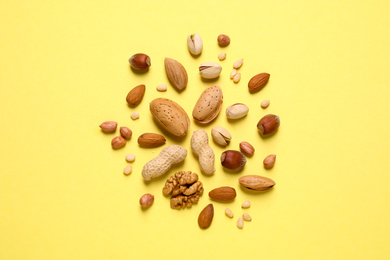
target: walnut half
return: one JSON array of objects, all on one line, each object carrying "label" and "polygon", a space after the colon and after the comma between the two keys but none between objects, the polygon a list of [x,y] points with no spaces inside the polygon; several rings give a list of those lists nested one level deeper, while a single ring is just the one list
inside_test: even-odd
[{"label": "walnut half", "polygon": [[186,171],[181,171],[176,173],[167,180],[163,189],[163,196],[171,196],[170,206],[175,209],[179,209],[187,207],[190,207],[198,202],[199,198],[203,193],[204,189],[202,183],[198,179],[198,175],[190,171],[184,172]]}]

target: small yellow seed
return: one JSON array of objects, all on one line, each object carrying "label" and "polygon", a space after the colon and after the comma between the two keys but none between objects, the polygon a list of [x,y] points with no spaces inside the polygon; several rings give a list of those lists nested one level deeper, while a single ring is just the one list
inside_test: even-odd
[{"label": "small yellow seed", "polygon": [[162,84],[158,86],[157,87],[157,91],[161,92],[165,92],[167,89],[167,85],[163,84]]},{"label": "small yellow seed", "polygon": [[261,107],[263,108],[267,108],[270,104],[270,100],[265,100],[261,102]]},{"label": "small yellow seed", "polygon": [[134,120],[138,119],[140,117],[138,112],[134,112],[131,114],[131,118]]},{"label": "small yellow seed", "polygon": [[243,220],[248,221],[248,222],[252,220],[251,216],[247,213],[244,213],[243,216]]},{"label": "small yellow seed", "polygon": [[235,217],[234,216],[233,212],[228,208],[226,208],[225,211],[226,216],[230,217],[231,218]]},{"label": "small yellow seed", "polygon": [[230,77],[232,80],[237,73],[237,70],[235,69],[233,69],[230,75]]},{"label": "small yellow seed", "polygon": [[242,208],[250,208],[251,205],[250,201],[246,201],[242,204]]},{"label": "small yellow seed", "polygon": [[238,83],[239,82],[241,78],[241,74],[239,73],[238,73],[234,76],[233,81],[234,83]]},{"label": "small yellow seed", "polygon": [[234,61],[233,68],[235,69],[239,69],[243,64],[243,59],[241,59],[237,60],[235,63]]},{"label": "small yellow seed", "polygon": [[124,174],[127,175],[131,174],[132,172],[132,166],[128,165],[130,166],[126,166],[123,171]]},{"label": "small yellow seed", "polygon": [[244,225],[244,224],[243,220],[240,216],[237,221],[237,227],[240,229],[242,229]]},{"label": "small yellow seed", "polygon": [[135,160],[135,155],[133,154],[129,154],[127,155],[126,155],[125,159],[127,160],[125,161],[132,162]]},{"label": "small yellow seed", "polygon": [[221,53],[218,55],[218,59],[221,61],[226,59],[226,53]]}]

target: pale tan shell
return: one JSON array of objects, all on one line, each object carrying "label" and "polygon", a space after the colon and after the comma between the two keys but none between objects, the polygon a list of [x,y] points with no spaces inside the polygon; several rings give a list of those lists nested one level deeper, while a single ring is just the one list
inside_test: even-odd
[{"label": "pale tan shell", "polygon": [[201,170],[204,174],[211,175],[216,171],[215,167],[214,169],[215,155],[211,147],[209,146],[208,141],[208,136],[206,131],[202,129],[194,131],[191,140],[191,148],[194,154],[198,157]]},{"label": "pale tan shell", "polygon": [[194,107],[192,114],[194,119],[201,124],[205,124],[209,123],[215,119],[218,115],[222,107],[223,99],[223,94],[221,88],[217,85],[209,87],[203,91]]},{"label": "pale tan shell", "polygon": [[255,175],[247,175],[239,178],[239,183],[244,187],[250,190],[259,191],[263,191],[271,189],[275,184],[275,182],[271,179],[266,177]]},{"label": "pale tan shell", "polygon": [[218,126],[213,128],[212,127],[211,134],[213,139],[216,144],[223,146],[227,146],[232,138],[230,133],[225,129],[222,127]]},{"label": "pale tan shell", "polygon": [[172,134],[181,137],[186,135],[188,131],[190,125],[190,121],[188,115],[180,105],[173,101],[169,99],[163,98],[158,98],[153,100],[150,104],[150,111],[153,116],[160,126]]},{"label": "pale tan shell", "polygon": [[161,150],[159,155],[145,164],[142,170],[142,175],[144,179],[148,181],[152,179],[156,178],[164,174],[169,171],[172,165],[182,162],[186,158],[187,154],[187,150],[183,147],[178,145],[170,145]]}]

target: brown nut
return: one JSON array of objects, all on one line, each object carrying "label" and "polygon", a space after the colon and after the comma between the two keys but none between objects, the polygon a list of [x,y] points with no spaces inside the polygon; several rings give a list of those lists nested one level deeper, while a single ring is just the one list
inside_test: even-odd
[{"label": "brown nut", "polygon": [[219,201],[225,202],[233,200],[236,196],[236,192],[234,188],[226,186],[221,187],[217,188],[216,188],[209,192],[209,197],[214,200]]},{"label": "brown nut", "polygon": [[154,201],[154,196],[151,194],[144,194],[140,199],[140,201],[139,201],[142,208],[146,208],[152,205]]},{"label": "brown nut", "polygon": [[250,143],[246,142],[241,142],[239,146],[240,146],[240,148],[241,152],[245,154],[245,155],[250,157],[251,155],[252,157],[255,151],[255,149]]},{"label": "brown nut", "polygon": [[133,88],[128,94],[126,98],[127,103],[131,106],[136,106],[141,102],[145,92],[145,85],[141,84]]},{"label": "brown nut", "polygon": [[149,148],[161,146],[161,145],[165,144],[166,140],[164,137],[164,136],[158,134],[152,133],[145,133],[138,137],[138,143],[141,147],[145,147]]},{"label": "brown nut", "polygon": [[270,77],[270,74],[266,73],[261,73],[256,75],[251,78],[248,84],[248,88],[251,93],[254,93],[262,89],[267,83]]},{"label": "brown nut", "polygon": [[269,169],[273,167],[275,163],[276,157],[276,155],[272,154],[268,156],[263,160],[264,167],[267,169]]},{"label": "brown nut", "polygon": [[163,128],[170,133],[176,136],[181,137],[186,135],[190,126],[190,120],[186,112],[180,105],[173,101],[169,99],[161,98],[155,98],[150,104],[150,111],[156,122]]},{"label": "brown nut", "polygon": [[235,150],[227,150],[221,154],[221,162],[222,166],[228,169],[233,170],[242,170],[244,167],[247,161],[243,153],[240,152]]},{"label": "brown nut", "polygon": [[106,121],[99,125],[99,126],[102,130],[103,132],[110,133],[115,132],[117,127],[117,122],[113,121]]},{"label": "brown nut", "polygon": [[127,127],[120,127],[120,132],[121,136],[128,140],[130,139],[132,135],[132,131]]},{"label": "brown nut", "polygon": [[271,189],[275,184],[273,180],[269,178],[256,175],[247,175],[239,178],[239,182],[244,188],[255,191],[263,191]]},{"label": "brown nut", "polygon": [[198,223],[199,227],[204,228],[208,228],[211,224],[214,214],[214,209],[213,204],[209,204],[202,210],[198,218]]},{"label": "brown nut", "polygon": [[193,204],[197,204],[201,195],[203,194],[204,190],[203,185],[198,179],[198,175],[190,171],[186,172],[182,171],[176,173],[167,180],[163,189],[163,196],[171,196],[170,204],[171,208],[175,209],[188,208],[192,207]]},{"label": "brown nut", "polygon": [[192,114],[193,118],[197,122],[201,124],[207,124],[213,121],[218,115],[222,107],[223,100],[223,96],[222,89],[217,85],[209,87],[203,91],[194,107]]},{"label": "brown nut", "polygon": [[166,74],[169,80],[173,87],[179,91],[179,92],[185,89],[187,85],[188,81],[188,75],[183,65],[177,61],[173,59],[167,58],[165,58],[164,63]]},{"label": "brown nut", "polygon": [[129,62],[132,68],[139,70],[147,70],[151,65],[150,57],[147,55],[142,53],[138,53],[134,55],[129,59]]},{"label": "brown nut", "polygon": [[228,46],[230,43],[230,37],[224,34],[220,34],[217,39],[219,46],[224,47]]},{"label": "brown nut", "polygon": [[117,136],[113,138],[111,142],[111,145],[113,149],[117,149],[121,148],[126,145],[126,139],[121,136]]},{"label": "brown nut", "polygon": [[259,120],[257,127],[259,131],[262,135],[268,135],[273,133],[277,130],[280,125],[280,117],[272,114],[268,114]]}]

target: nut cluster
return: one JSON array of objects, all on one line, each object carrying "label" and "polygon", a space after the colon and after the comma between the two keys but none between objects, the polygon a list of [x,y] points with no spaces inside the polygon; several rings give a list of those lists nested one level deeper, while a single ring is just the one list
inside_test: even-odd
[{"label": "nut cluster", "polygon": [[[179,171],[166,180],[163,190],[163,195],[170,198],[170,207],[174,209],[189,208],[198,203],[200,197],[204,192],[203,184],[199,180],[198,174],[188,171]],[[157,97],[149,103],[149,108],[155,122],[164,130],[174,136],[183,137],[189,132],[190,120],[186,111],[177,103],[167,98]],[[159,155],[146,163],[142,169],[142,176],[146,182],[168,173],[173,165],[183,162],[187,155],[187,151],[185,147],[178,145],[168,145],[160,151]],[[192,112],[193,120],[200,125],[207,125],[217,118],[221,110],[223,102],[223,96],[222,89],[217,85],[209,87],[202,92]],[[193,132],[191,140],[191,150],[198,159],[201,172],[207,175],[212,175],[215,171],[215,154],[209,143],[208,134],[205,130],[201,129]],[[236,171],[243,170],[247,162],[246,158],[254,155],[255,147],[249,143],[244,141],[239,144],[240,151],[234,150],[226,150],[222,153],[220,158],[222,166],[227,170]],[[164,61],[165,72],[170,83],[178,93],[184,91],[188,83],[188,75],[186,69],[179,61],[167,57]],[[275,183],[272,179],[257,175],[246,175],[240,177],[238,181],[242,188],[253,191],[266,191],[274,187]],[[262,137],[276,133],[280,125],[279,115],[269,114],[262,117],[258,123],[257,128]],[[209,198],[216,202],[229,202],[234,200],[237,195],[235,188],[227,186],[222,186],[212,189],[209,193]],[[165,145],[166,141],[165,137],[156,133],[143,133],[136,139],[141,148],[151,148]],[[211,62],[205,62],[199,65],[199,75],[208,81],[217,79],[222,71],[222,67],[219,63]],[[242,103],[234,103],[226,108],[226,116],[231,122],[246,117],[249,111],[249,107]],[[252,95],[266,86],[271,75],[264,72],[255,75],[248,81],[248,90]],[[146,89],[145,84],[140,84],[129,91],[126,97],[127,104],[133,108],[139,105],[144,97]],[[228,146],[232,138],[231,134],[222,127],[216,126],[211,129],[211,135],[215,144],[224,147]],[[147,71],[151,65],[150,57],[143,53],[136,53],[129,60],[130,65],[133,70]],[[119,149],[125,146],[127,141],[131,139],[133,132],[127,127],[121,126],[119,130],[120,134],[112,139],[111,143],[112,149]],[[203,48],[203,41],[199,34],[195,33],[187,36],[187,44],[189,52],[194,56],[201,55]],[[200,213],[198,220],[199,227],[204,228],[210,227],[214,214],[214,204],[209,204]],[[241,73],[238,72],[243,65],[245,59],[241,58],[234,62],[230,78],[235,83],[239,83],[241,79]],[[100,126],[103,133],[115,133],[119,123],[114,121],[105,121]],[[141,196],[139,203],[144,210],[154,204],[154,195],[148,193]],[[238,228],[242,229],[245,221],[251,221],[252,217],[245,211],[238,219],[236,224]],[[263,162],[264,168],[269,169],[273,167],[275,163],[276,155],[272,154],[265,158]],[[220,47],[227,47],[230,43],[229,36],[222,34],[218,36],[217,41]],[[129,165],[122,170],[125,175],[130,175],[134,169]],[[167,91],[167,85],[162,84],[156,87],[157,91],[162,92]],[[125,158],[127,162],[134,162],[136,155],[128,154]],[[140,116],[139,112],[133,111],[130,118],[136,121]],[[261,108],[268,108],[270,100],[265,100],[261,102]],[[233,212],[227,208],[224,213],[230,218],[234,217]],[[221,61],[226,60],[226,53],[220,53],[217,58]],[[246,200],[241,207],[246,210],[252,205]]]},{"label": "nut cluster", "polygon": [[192,204],[196,204],[204,191],[202,183],[198,179],[198,175],[189,171],[181,171],[176,173],[167,180],[163,189],[163,196],[171,196],[170,206],[174,209],[179,209],[187,207],[190,208]]}]

